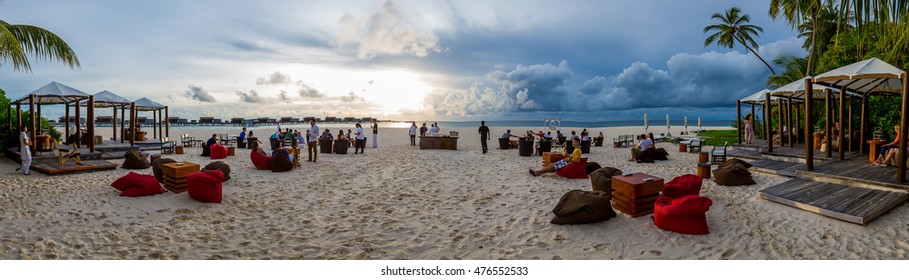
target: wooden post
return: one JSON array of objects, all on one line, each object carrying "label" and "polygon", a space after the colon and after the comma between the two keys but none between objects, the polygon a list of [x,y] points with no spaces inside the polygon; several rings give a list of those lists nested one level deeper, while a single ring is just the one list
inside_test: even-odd
[{"label": "wooden post", "polygon": [[865,138],[867,128],[866,124],[866,120],[868,100],[868,94],[866,93],[862,95],[861,105],[860,126],[859,153],[862,154],[864,153],[864,147],[866,144]]},{"label": "wooden post", "polygon": [[737,120],[736,124],[737,132],[737,139],[739,144],[742,144],[742,133],[743,127],[741,111],[741,101],[737,99],[736,103],[737,111]]},{"label": "wooden post", "polygon": [[[32,142],[36,141],[36,130],[35,132],[36,126],[35,95],[29,95],[29,100],[30,122],[29,126],[30,132],[30,139]],[[36,152],[36,146],[32,145],[30,149],[32,153]]]},{"label": "wooden post", "polygon": [[753,129],[757,126],[755,126],[757,123],[757,117],[755,114],[755,105],[753,100],[750,104],[751,106],[751,113]]},{"label": "wooden post", "polygon": [[117,108],[118,107],[114,106],[112,108],[113,113],[112,114],[112,118],[111,120],[113,140],[115,140],[117,139],[116,135],[117,137]]},{"label": "wooden post", "polygon": [[[125,133],[128,129],[125,122],[126,118],[125,117],[126,105],[124,104],[125,105],[121,105],[121,129],[123,129]],[[125,143],[125,134],[123,133],[121,133],[121,138],[120,136],[121,142],[121,143]]]},{"label": "wooden post", "polygon": [[832,133],[831,129],[832,125],[831,123],[833,118],[832,114],[831,105],[832,92],[829,88],[824,90],[825,96],[825,143],[827,147],[826,154],[827,158],[832,158]]},{"label": "wooden post", "polygon": [[909,84],[909,77],[905,72],[901,74],[902,89],[901,110],[901,117],[899,137],[900,137],[897,161],[897,183],[905,183],[906,161],[907,143],[906,139],[907,135],[907,124],[909,124],[909,95],[907,95]]},{"label": "wooden post", "polygon": [[158,109],[158,113],[159,121],[158,132],[159,138],[163,139],[164,137],[164,122],[165,120],[163,118],[164,113],[162,109]]},{"label": "wooden post", "polygon": [[[21,109],[21,100],[20,100],[16,102],[16,111],[17,127],[16,125],[17,132],[13,135],[16,135],[17,139],[18,139],[20,131],[19,131],[21,128],[23,124],[21,118],[22,114]],[[16,141],[17,145],[17,147],[21,149],[21,141]]]},{"label": "wooden post", "polygon": [[[43,127],[41,126],[43,126],[40,120],[41,120],[42,114],[42,106],[40,106],[40,98],[39,101],[37,105],[37,110],[36,127],[36,131],[35,129],[36,134],[41,134],[37,132],[39,132],[42,131]],[[35,141],[37,140],[33,138],[30,140]]]},{"label": "wooden post", "polygon": [[130,121],[130,125],[128,129],[127,129],[130,133],[130,146],[135,146],[136,131],[135,129],[137,121],[136,123],[135,103],[131,101],[130,106],[130,110],[131,114]]},{"label": "wooden post", "polygon": [[152,137],[153,138],[158,138],[157,135],[157,123],[158,117],[157,110],[152,110],[152,118],[153,122],[152,129],[151,129],[153,134]]},{"label": "wooden post", "polygon": [[854,96],[849,96],[848,122],[848,135],[847,140],[848,138],[848,150],[850,153],[853,152],[853,147],[855,139],[854,138],[853,128],[854,106]]},{"label": "wooden post", "polygon": [[797,130],[794,129],[792,125],[792,97],[788,95],[786,105],[786,118],[788,137],[788,146],[790,147],[794,147],[793,144],[793,134],[797,134]]},{"label": "wooden post", "polygon": [[165,131],[165,137],[169,137],[169,130],[170,126],[169,119],[169,115],[168,106],[165,106],[164,110],[165,112],[165,118],[166,122]]},{"label": "wooden post", "polygon": [[66,102],[65,105],[65,132],[64,139],[67,140],[70,134],[70,120],[69,122],[70,109],[69,102]]},{"label": "wooden post", "polygon": [[74,105],[76,119],[75,126],[76,131],[79,132],[81,128],[81,109],[77,101]]},{"label": "wooden post", "polygon": [[95,119],[94,104],[94,96],[90,94],[88,98],[87,119],[87,127],[89,139],[88,144],[89,149],[90,153],[95,153],[95,140],[94,142],[95,134],[95,122],[94,117]]},{"label": "wooden post", "polygon": [[838,136],[837,134],[838,139],[837,143],[838,151],[838,159],[843,161],[844,157],[845,147],[843,146],[844,140],[844,114],[845,108],[846,90],[845,85],[841,91],[839,97],[838,119],[838,123],[840,126],[838,130]]},{"label": "wooden post", "polygon": [[813,150],[814,150],[812,137],[814,133],[813,128],[812,113],[813,91],[813,85],[811,77],[805,77],[805,88],[806,92],[805,97],[805,136],[806,158],[805,167],[807,171],[813,171],[813,163],[814,157]]},{"label": "wooden post", "polygon": [[780,147],[785,147],[785,141],[783,141],[783,128],[784,124],[783,109],[783,100],[784,99],[780,98],[777,100],[778,114],[778,133],[780,136]]},{"label": "wooden post", "polygon": [[[795,114],[795,125],[798,132],[804,133],[802,119],[802,110],[800,106],[795,106],[796,113]],[[804,142],[804,140],[806,136],[802,135],[800,138],[798,134],[796,134],[796,144],[800,141]]]},{"label": "wooden post", "polygon": [[772,126],[771,117],[772,116],[771,111],[772,107],[771,103],[770,92],[768,91],[765,95],[766,100],[765,101],[764,111],[765,117],[765,137],[767,141],[768,145],[768,153],[773,153],[773,144],[771,130],[771,124]]}]

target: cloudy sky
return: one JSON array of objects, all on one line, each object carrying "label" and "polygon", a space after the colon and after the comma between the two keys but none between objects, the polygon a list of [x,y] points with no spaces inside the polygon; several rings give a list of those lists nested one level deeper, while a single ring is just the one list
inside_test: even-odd
[{"label": "cloudy sky", "polygon": [[77,71],[55,63],[33,61],[33,73],[14,72],[5,62],[0,68],[0,86],[14,99],[55,80],[92,94],[106,89],[129,99],[147,97],[170,106],[172,115],[194,119],[199,116],[232,117],[289,116],[371,116],[395,119],[461,120],[486,119],[536,119],[547,115],[580,120],[638,120],[642,113],[702,116],[707,119],[734,119],[734,101],[764,88],[770,70],[744,49],[705,48],[703,27],[715,22],[709,16],[735,5],[753,17],[751,22],[766,29],[759,39],[760,54],[768,60],[783,52],[802,54],[801,41],[782,21],[772,21],[767,15],[769,0],[733,1],[728,0],[462,1],[350,0],[328,1],[273,0],[269,1],[225,1],[203,0],[121,1],[7,0],[0,4],[0,19],[10,23],[41,26],[64,38],[76,52],[83,66]]}]

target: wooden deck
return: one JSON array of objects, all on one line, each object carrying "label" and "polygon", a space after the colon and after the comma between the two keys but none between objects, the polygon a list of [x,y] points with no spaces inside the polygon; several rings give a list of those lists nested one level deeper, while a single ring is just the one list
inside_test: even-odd
[{"label": "wooden deck", "polygon": [[833,218],[857,224],[866,225],[872,220],[880,216],[909,199],[909,192],[902,190],[850,186],[800,179],[793,179],[782,184],[758,192],[759,197],[775,202]]},{"label": "wooden deck", "polygon": [[909,189],[909,183],[897,183],[897,171],[895,167],[880,167],[869,164],[866,157],[858,157],[850,160],[829,160],[815,166],[813,171],[805,171],[803,166],[795,172],[802,178],[807,178],[832,183],[853,185],[860,184],[902,189]]},{"label": "wooden deck", "polygon": [[795,178],[796,176],[795,170],[797,170],[800,168],[804,169],[804,164],[800,163],[789,162],[772,160],[768,159],[760,159],[749,162],[753,165],[751,168],[752,170],[760,172]]},{"label": "wooden deck", "polygon": [[83,165],[77,165],[72,159],[62,166],[54,162],[47,162],[32,164],[30,168],[35,171],[52,176],[55,175],[60,175],[78,173],[100,171],[113,170],[117,168],[116,164],[103,160],[82,160]]}]

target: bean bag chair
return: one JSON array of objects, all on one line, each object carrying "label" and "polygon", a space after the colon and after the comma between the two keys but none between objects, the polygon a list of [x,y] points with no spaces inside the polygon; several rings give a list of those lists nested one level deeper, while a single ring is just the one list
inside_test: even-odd
[{"label": "bean bag chair", "polygon": [[146,169],[150,167],[147,158],[141,154],[141,152],[134,150],[132,150],[125,153],[125,159],[122,165],[122,168],[127,169]]},{"label": "bean bag chair", "polygon": [[611,185],[613,176],[622,176],[622,171],[618,169],[611,167],[605,167],[599,169],[595,171],[590,174],[591,182],[593,191],[599,191],[604,192],[611,195],[612,190]]},{"label": "bean bag chair", "polygon": [[719,185],[729,186],[753,185],[757,183],[753,179],[749,170],[750,164],[741,161],[737,162],[728,161],[720,166],[720,167],[712,171],[715,183]]},{"label": "bean bag chair", "polygon": [[581,162],[571,163],[567,166],[556,171],[556,174],[559,176],[571,179],[584,179],[588,178],[585,168],[587,163],[587,158],[581,158]]},{"label": "bean bag chair", "polygon": [[259,153],[255,150],[253,150],[250,155],[251,160],[253,164],[257,170],[271,170],[271,166],[270,161],[271,157],[269,156],[263,155]]},{"label": "bean bag chair", "polygon": [[585,165],[585,172],[588,176],[593,172],[601,168],[601,167],[598,163],[594,162],[590,162]]},{"label": "bean bag chair", "polygon": [[749,168],[753,165],[746,161],[736,158],[731,158],[720,164],[720,168],[721,167],[729,165],[740,165],[744,167],[745,168]]},{"label": "bean bag chair", "polygon": [[572,190],[563,195],[553,210],[555,216],[550,223],[562,225],[571,224],[581,224],[601,222],[617,216],[610,204],[610,195],[604,192],[595,192],[579,190]]},{"label": "bean bag chair", "polygon": [[120,191],[121,191],[120,196],[134,197],[159,194],[166,191],[161,187],[154,175],[145,175],[131,172],[126,175],[114,181],[111,186]]},{"label": "bean bag chair", "polygon": [[645,163],[654,163],[655,157],[656,149],[652,148],[649,148],[649,149],[639,152],[637,156],[637,161]]},{"label": "bean bag chair", "polygon": [[229,165],[227,163],[220,161],[214,161],[216,162],[212,162],[205,166],[202,170],[218,170],[222,172],[224,178],[223,181],[226,181],[230,179],[230,174],[231,170]]},{"label": "bean bag chair", "polygon": [[656,148],[654,152],[654,160],[659,160],[663,161],[664,160],[668,160],[668,152],[663,148]]},{"label": "bean bag chair", "polygon": [[202,152],[201,156],[206,157],[210,157],[210,146],[204,143],[203,144],[202,148]]},{"label": "bean bag chair", "polygon": [[276,172],[285,172],[293,170],[294,166],[293,162],[289,158],[287,151],[282,149],[277,151],[280,151],[276,153],[270,158],[270,166],[271,171]]},{"label": "bean bag chair", "polygon": [[686,174],[675,178],[664,184],[662,195],[672,198],[678,198],[689,195],[698,195],[701,188],[703,179],[695,175],[690,174]]},{"label": "bean bag chair", "polygon": [[226,158],[228,154],[228,148],[219,144],[214,144],[210,146],[210,159],[214,160],[215,159],[222,159]]},{"label": "bean bag chair", "polygon": [[219,170],[208,170],[204,171],[198,172],[192,174],[187,177],[187,191],[190,197],[198,201],[208,203],[221,203],[222,199],[222,182],[224,179],[223,173]]},{"label": "bean bag chair", "polygon": [[665,196],[661,196],[655,201],[653,219],[656,226],[662,229],[679,233],[684,234],[700,235],[709,234],[706,218],[706,214],[713,202],[708,198],[695,195],[690,195],[675,199]]},{"label": "bean bag chair", "polygon": [[163,183],[163,165],[165,164],[177,162],[175,160],[168,158],[160,158],[155,160],[152,164],[153,173],[156,178],[158,182]]}]

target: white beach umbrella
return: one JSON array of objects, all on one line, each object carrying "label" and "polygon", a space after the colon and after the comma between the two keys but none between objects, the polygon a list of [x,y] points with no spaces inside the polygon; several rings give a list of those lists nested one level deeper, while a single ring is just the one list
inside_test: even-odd
[{"label": "white beach umbrella", "polygon": [[701,128],[701,118],[702,117],[698,116],[698,120],[697,121],[699,129]]},{"label": "white beach umbrella", "polygon": [[647,133],[647,131],[649,128],[648,121],[648,117],[646,111],[644,114],[644,121],[645,133]]},{"label": "white beach umbrella", "polygon": [[668,113],[666,116],[667,133],[667,137],[671,135],[670,128],[670,117]]},{"label": "white beach umbrella", "polygon": [[684,128],[687,134],[688,130],[688,120],[686,115],[684,118]]}]

